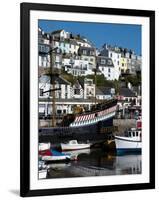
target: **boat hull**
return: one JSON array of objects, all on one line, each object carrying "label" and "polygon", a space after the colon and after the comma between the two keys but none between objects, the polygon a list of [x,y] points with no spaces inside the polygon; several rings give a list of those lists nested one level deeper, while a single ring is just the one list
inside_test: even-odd
[{"label": "boat hull", "polygon": [[87,141],[85,140],[94,141],[105,141],[106,138],[107,140],[107,135],[112,132],[111,130],[105,133],[104,134],[101,130],[104,128],[113,127],[113,117],[106,119],[97,123],[92,124],[83,126],[75,127],[63,127],[45,128],[40,128],[39,131],[39,142],[46,142],[57,143],[75,139],[79,141]]},{"label": "boat hull", "polygon": [[63,161],[67,161],[71,159],[70,156],[42,156],[42,161],[46,161],[47,162],[51,161],[54,162]]},{"label": "boat hull", "polygon": [[142,146],[142,142],[139,140],[134,140],[127,137],[121,137],[117,136],[115,137],[115,141],[116,149],[117,153],[128,153],[141,152]]},{"label": "boat hull", "polygon": [[73,145],[63,144],[62,142],[61,147],[61,148],[63,151],[76,150],[85,149],[90,148],[90,144],[83,144]]}]

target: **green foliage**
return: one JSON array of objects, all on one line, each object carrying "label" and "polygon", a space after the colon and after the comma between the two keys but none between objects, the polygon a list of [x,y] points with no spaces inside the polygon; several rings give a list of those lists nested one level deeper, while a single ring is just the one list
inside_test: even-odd
[{"label": "green foliage", "polygon": [[[97,88],[98,86],[113,87],[114,85],[113,81],[107,80],[106,79],[103,74],[101,75],[96,75],[96,84]],[[94,79],[93,80],[95,84],[95,76],[93,75],[87,75],[86,78]],[[84,76],[83,78],[85,78]]]},{"label": "green foliage", "polygon": [[[115,88],[115,92],[118,96],[121,85],[121,82],[125,81],[127,85],[129,82],[133,85],[131,86],[137,86],[141,85],[141,74],[133,75],[128,75],[124,77],[120,77],[119,80],[112,80],[114,81],[108,80],[106,79],[103,74],[101,75],[96,75],[96,86],[99,87],[110,87]],[[76,77],[71,74],[69,74],[63,70],[62,73],[62,77],[72,84],[74,84],[75,83],[77,79],[81,81],[84,81],[84,77],[85,78],[93,79],[94,84],[95,82],[95,77],[92,73],[92,75],[82,76]]]},{"label": "green foliage", "polygon": [[120,87],[120,81],[116,80],[114,82],[114,86],[116,95],[120,94],[119,93]]},{"label": "green foliage", "polygon": [[129,75],[125,77],[125,81],[126,83],[130,82],[132,85],[133,86],[137,86],[141,85],[141,74],[136,74],[138,75]]},{"label": "green foliage", "polygon": [[62,77],[63,78],[72,84],[74,84],[76,79],[72,74],[69,74],[63,70],[62,71],[61,75]]}]

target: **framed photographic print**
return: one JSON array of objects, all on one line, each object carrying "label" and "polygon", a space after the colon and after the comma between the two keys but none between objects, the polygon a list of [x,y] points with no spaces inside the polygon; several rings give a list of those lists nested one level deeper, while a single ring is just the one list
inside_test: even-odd
[{"label": "framed photographic print", "polygon": [[21,175],[20,190],[21,196],[51,195],[83,193],[146,189],[151,189],[155,187],[155,12],[146,10],[135,10],[111,8],[74,6],[68,5],[57,5],[26,3],[21,3],[21,10]]}]

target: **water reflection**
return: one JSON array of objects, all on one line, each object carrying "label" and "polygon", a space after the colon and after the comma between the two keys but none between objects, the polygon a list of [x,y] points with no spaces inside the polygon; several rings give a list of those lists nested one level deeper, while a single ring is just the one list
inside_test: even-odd
[{"label": "water reflection", "polygon": [[57,163],[49,164],[48,167],[49,168],[47,178],[59,178],[74,177],[78,177],[99,176],[117,175],[132,174],[141,174],[142,170],[142,156],[140,155],[116,155],[112,153],[108,153],[99,148],[97,149],[86,149],[67,152],[69,153],[77,158],[75,161],[73,161],[66,163]]}]

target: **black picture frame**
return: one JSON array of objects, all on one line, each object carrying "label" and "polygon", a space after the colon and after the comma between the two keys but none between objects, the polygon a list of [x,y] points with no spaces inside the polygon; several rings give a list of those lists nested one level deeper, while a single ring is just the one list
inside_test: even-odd
[{"label": "black picture frame", "polygon": [[[21,75],[20,73],[21,81],[20,83],[21,87],[20,91],[21,95],[21,105],[20,109],[21,111],[20,115],[21,123],[20,133],[21,131],[20,140],[20,195],[23,197],[34,196],[70,194],[83,193],[91,193],[113,191],[133,190],[146,189],[151,189],[155,188],[155,12],[147,10],[137,10],[125,9],[111,8],[93,7],[89,7],[66,5],[53,5],[45,4],[25,3],[21,3],[20,7],[21,17],[20,15],[21,25],[21,63],[20,61],[21,69]],[[69,12],[86,13],[114,15],[148,17],[150,21],[150,37],[148,38],[150,42],[150,76],[149,74],[150,82],[150,115],[149,119],[150,127],[149,134],[150,132],[150,143],[149,141],[150,149],[150,178],[149,183],[143,183],[116,185],[91,186],[85,187],[64,188],[56,189],[52,189],[30,190],[30,134],[30,106],[32,102],[30,102],[30,43],[30,10],[43,11],[52,11]]]}]

